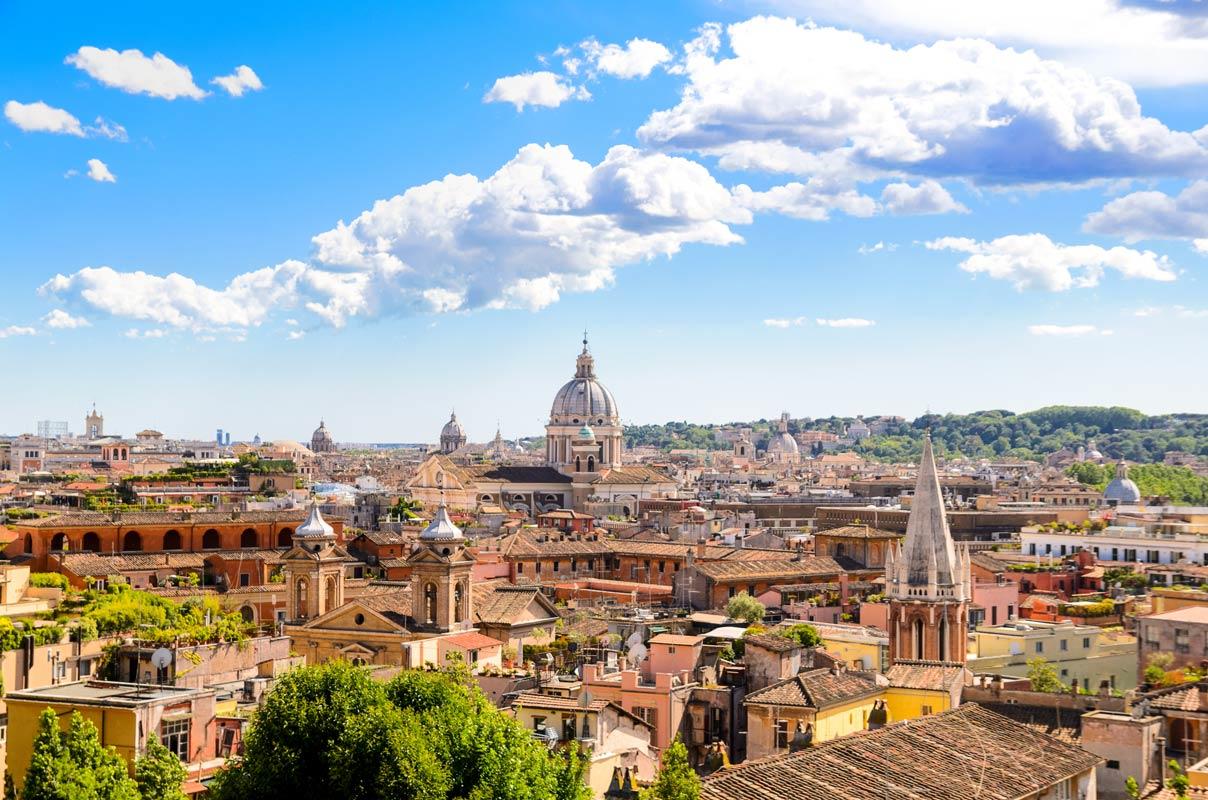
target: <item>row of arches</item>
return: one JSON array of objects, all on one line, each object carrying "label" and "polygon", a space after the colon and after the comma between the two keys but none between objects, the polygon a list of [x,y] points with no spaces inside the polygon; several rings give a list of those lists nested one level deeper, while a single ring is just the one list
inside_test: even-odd
[{"label": "row of arches", "polygon": [[[103,552],[101,536],[96,532],[88,531],[75,541],[64,532],[55,533],[51,539],[50,548],[51,552],[81,551],[88,552]],[[288,547],[292,546],[293,530],[289,527],[278,532],[274,542],[262,544],[260,533],[251,527],[241,531],[238,547],[246,549],[255,549],[263,546],[276,547]],[[147,549],[148,542],[138,530],[128,530],[121,534],[120,540],[116,543],[122,552],[141,552]],[[184,549],[184,537],[180,531],[173,529],[164,532],[158,551],[180,551]],[[217,529],[208,529],[202,534],[200,550],[223,550],[222,536]],[[32,554],[34,550],[34,541],[31,534],[26,534],[23,543],[23,552]]]}]

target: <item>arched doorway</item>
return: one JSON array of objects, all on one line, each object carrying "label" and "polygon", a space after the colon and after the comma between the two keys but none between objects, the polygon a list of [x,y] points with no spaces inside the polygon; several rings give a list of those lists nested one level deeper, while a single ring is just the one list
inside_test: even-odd
[{"label": "arched doorway", "polygon": [[427,624],[434,625],[437,620],[437,590],[436,585],[432,583],[427,583],[424,588],[424,613]]},{"label": "arched doorway", "polygon": [[240,615],[243,620],[248,623],[255,622],[255,611],[250,605],[244,605],[239,610]]},{"label": "arched doorway", "polygon": [[337,596],[337,584],[336,579],[332,576],[328,576],[325,582],[324,613],[333,610],[336,606]]},{"label": "arched doorway", "polygon": [[178,530],[168,530],[164,535],[162,549],[165,550],[182,550],[182,537]]},{"label": "arched doorway", "polygon": [[215,549],[219,549],[221,545],[219,532],[213,529],[209,529],[203,533],[202,546],[202,550]]},{"label": "arched doorway", "polygon": [[466,616],[465,609],[465,600],[466,598],[465,585],[459,582],[456,586],[454,595],[455,605],[454,609],[455,617],[455,622],[459,623],[464,621]]},{"label": "arched doorway", "polygon": [[289,528],[284,528],[277,534],[277,547],[291,547],[292,545],[293,530]]},{"label": "arched doorway", "polygon": [[309,587],[307,577],[300,577],[295,584],[295,605],[297,616],[304,619],[307,615],[308,603],[308,595]]},{"label": "arched doorway", "polygon": [[53,536],[51,544],[51,550],[57,552],[62,552],[69,549],[69,541],[67,535],[60,531]]},{"label": "arched doorway", "polygon": [[31,534],[27,533],[24,538],[24,542],[23,551],[28,554],[33,553],[33,539]]},{"label": "arched doorway", "polygon": [[257,532],[253,529],[248,528],[243,531],[240,538],[240,544],[241,548],[254,548],[258,547]]},{"label": "arched doorway", "polygon": [[100,552],[101,548],[99,536],[96,532],[89,531],[85,533],[82,539],[82,550],[92,552]]},{"label": "arched doorway", "polygon": [[132,530],[126,532],[123,537],[122,544],[122,550],[126,552],[137,552],[142,550],[142,544],[141,535],[136,531]]}]

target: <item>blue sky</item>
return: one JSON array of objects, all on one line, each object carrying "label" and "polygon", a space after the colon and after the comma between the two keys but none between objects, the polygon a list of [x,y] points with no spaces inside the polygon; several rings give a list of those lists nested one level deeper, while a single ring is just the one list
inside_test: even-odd
[{"label": "blue sky", "polygon": [[0,271],[0,351],[9,381],[0,404],[0,432],[29,431],[38,418],[78,420],[94,400],[118,432],[153,426],[171,435],[205,435],[220,425],[239,436],[304,438],[322,416],[341,441],[432,440],[453,406],[475,439],[539,433],[552,394],[571,373],[582,329],[589,329],[599,371],[629,422],[804,416],[1034,408],[1048,403],[1124,404],[1150,411],[1200,411],[1208,380],[1196,365],[1208,322],[1208,294],[1201,280],[1208,243],[1208,126],[1208,47],[1196,5],[1070,0],[1068,19],[1031,0],[954,15],[949,3],[784,2],[756,3],[506,4],[202,4],[166,15],[157,4],[59,4],[51,26],[44,4],[0,5]]}]

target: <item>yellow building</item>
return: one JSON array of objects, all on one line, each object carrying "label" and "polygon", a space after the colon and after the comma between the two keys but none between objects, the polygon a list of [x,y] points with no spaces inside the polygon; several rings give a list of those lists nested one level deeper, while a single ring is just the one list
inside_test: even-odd
[{"label": "yellow building", "polygon": [[888,668],[889,638],[885,632],[857,624],[827,623],[811,622],[810,625],[815,628],[822,640],[823,646],[827,653],[833,655],[853,669],[883,672]]},{"label": "yellow building", "polygon": [[847,670],[840,667],[809,670],[748,695],[744,702],[748,718],[747,757],[756,758],[788,752],[795,737],[808,739],[815,744],[865,729],[875,706],[883,699],[885,688],[879,685],[872,674]]},{"label": "yellow building", "polygon": [[1023,678],[1028,674],[1028,660],[1041,657],[1056,670],[1062,683],[1068,686],[1076,682],[1083,690],[1096,691],[1104,681],[1113,689],[1124,691],[1136,687],[1137,639],[1133,636],[1067,621],[1053,623],[1033,620],[1018,620],[1003,624],[979,627],[974,631],[968,665],[976,674],[988,673]]},{"label": "yellow building", "polygon": [[72,713],[77,711],[96,726],[103,746],[113,748],[133,772],[135,759],[144,752],[150,734],[154,734],[185,763],[198,763],[215,758],[217,736],[215,726],[215,690],[96,681],[82,681],[33,690],[11,692],[6,696],[8,715],[7,769],[17,789],[21,788],[32,757],[39,716],[48,708],[55,712],[64,731],[68,728]]},{"label": "yellow building", "polygon": [[1151,601],[1152,607],[1151,614],[1155,615],[1193,606],[1208,606],[1208,592],[1189,589],[1154,588],[1151,592]]},{"label": "yellow building", "polygon": [[936,662],[922,662],[898,661],[885,673],[888,681],[884,696],[886,703],[889,723],[936,714],[959,706],[963,687],[971,677],[971,673],[961,665]]}]

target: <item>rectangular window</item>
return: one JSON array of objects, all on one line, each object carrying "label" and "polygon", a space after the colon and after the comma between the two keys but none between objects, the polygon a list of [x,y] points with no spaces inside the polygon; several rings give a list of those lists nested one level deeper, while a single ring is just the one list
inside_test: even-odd
[{"label": "rectangular window", "polygon": [[660,574],[663,574],[665,571],[666,561],[658,561],[658,569]]},{"label": "rectangular window", "polygon": [[545,725],[545,717],[541,716],[535,716],[533,719],[533,727],[535,731],[540,731],[544,729]]},{"label": "rectangular window", "polygon": [[1068,640],[1060,640],[1060,651],[1068,651]]},{"label": "rectangular window", "polygon": [[921,712],[924,716],[932,714],[932,706],[928,705],[921,705]]},{"label": "rectangular window", "polygon": [[776,736],[775,747],[778,749],[787,749],[789,741],[790,720],[780,719],[776,721]]},{"label": "rectangular window", "polygon": [[516,562],[516,570],[517,574],[523,574],[524,570],[524,562]]},{"label": "rectangular window", "polygon": [[1083,649],[1089,649],[1090,647],[1091,641],[1090,637],[1084,637],[1082,643]]},{"label": "rectangular window", "polygon": [[92,673],[92,659],[81,659],[78,664],[78,673],[80,678],[84,678],[90,676]]},{"label": "rectangular window", "polygon": [[1036,653],[1044,653],[1044,643],[1039,641],[1035,643],[1034,649]]},{"label": "rectangular window", "polygon": [[1118,760],[1107,760],[1106,764],[1106,768],[1116,770],[1120,770],[1120,765]]},{"label": "rectangular window", "polygon": [[191,719],[180,719],[162,722],[160,733],[161,743],[180,758],[183,762],[188,763],[190,754],[190,733]]},{"label": "rectangular window", "polygon": [[554,573],[558,573],[559,572],[560,562],[555,560],[552,565],[552,569]]},{"label": "rectangular window", "polygon": [[250,577],[251,577],[249,573],[239,573],[239,587],[246,587],[250,585]]}]

